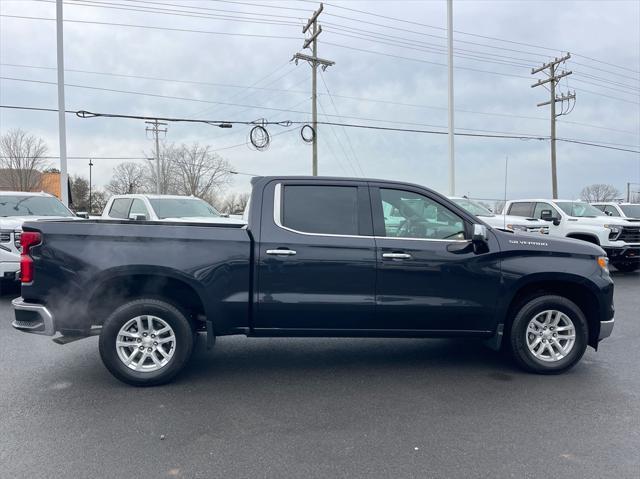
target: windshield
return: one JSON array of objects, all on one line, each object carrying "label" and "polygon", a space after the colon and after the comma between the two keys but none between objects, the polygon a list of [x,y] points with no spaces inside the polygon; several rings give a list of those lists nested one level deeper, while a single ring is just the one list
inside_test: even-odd
[{"label": "windshield", "polygon": [[35,216],[48,216],[71,217],[74,215],[56,198],[47,196],[4,195],[0,195],[0,217]]},{"label": "windshield", "polygon": [[457,198],[451,200],[460,206],[468,212],[476,216],[492,217],[495,216],[489,209],[481,205],[466,198]]},{"label": "windshield", "polygon": [[640,204],[633,204],[631,205],[619,205],[622,210],[627,217],[632,218],[640,218]]},{"label": "windshield", "polygon": [[579,217],[589,217],[606,216],[603,212],[595,207],[585,202],[556,202],[557,206],[559,206],[562,210],[564,212],[570,216]]},{"label": "windshield", "polygon": [[204,201],[196,198],[164,198],[160,199],[149,199],[150,202],[156,214],[159,219],[172,218],[197,217],[204,217],[209,218],[220,217],[221,215],[215,208]]}]

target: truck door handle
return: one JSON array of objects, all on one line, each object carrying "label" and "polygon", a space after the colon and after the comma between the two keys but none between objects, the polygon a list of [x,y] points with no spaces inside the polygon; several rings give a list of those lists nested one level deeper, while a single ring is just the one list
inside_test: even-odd
[{"label": "truck door handle", "polygon": [[267,254],[272,255],[276,255],[289,256],[296,255],[296,251],[288,249],[270,249],[266,251]]},{"label": "truck door handle", "polygon": [[382,256],[383,258],[394,259],[410,259],[411,255],[407,253],[383,253]]}]

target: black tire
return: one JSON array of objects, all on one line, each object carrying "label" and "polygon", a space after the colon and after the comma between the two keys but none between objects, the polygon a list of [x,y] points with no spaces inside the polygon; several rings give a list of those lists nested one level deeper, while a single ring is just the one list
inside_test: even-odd
[{"label": "black tire", "polygon": [[613,265],[618,271],[626,273],[634,272],[640,269],[640,262],[636,262],[632,263],[613,263]]},{"label": "black tire", "polygon": [[[102,360],[105,366],[113,376],[125,383],[136,386],[154,386],[168,383],[183,369],[192,354],[194,343],[194,333],[191,324],[182,312],[174,306],[163,301],[149,298],[144,298],[128,302],[117,308],[104,322],[99,340],[99,349]],[[155,371],[136,371],[125,365],[118,355],[116,347],[116,339],[120,330],[127,322],[136,317],[146,315],[152,315],[162,319],[172,328],[175,336],[175,350],[167,364]]]},{"label": "black tire", "polygon": [[[564,297],[553,295],[544,295],[532,299],[524,303],[516,312],[510,329],[509,340],[510,350],[515,361],[524,370],[540,374],[558,374],[566,371],[574,366],[582,357],[588,344],[588,323],[582,311],[575,303]],[[530,322],[538,314],[546,310],[554,310],[559,311],[567,315],[575,327],[575,343],[566,356],[556,361],[545,361],[536,357],[529,349],[527,342],[527,328]]]}]

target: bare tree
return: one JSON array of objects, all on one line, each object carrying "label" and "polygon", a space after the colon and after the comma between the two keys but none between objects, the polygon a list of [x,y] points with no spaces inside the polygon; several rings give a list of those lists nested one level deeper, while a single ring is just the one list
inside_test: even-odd
[{"label": "bare tree", "polygon": [[48,162],[44,157],[47,151],[47,147],[43,140],[19,129],[9,131],[0,137],[0,167],[3,171],[2,174],[3,180],[0,186],[20,191],[31,191],[40,187],[41,175],[41,170],[45,168]]},{"label": "bare tree", "polygon": [[583,200],[591,202],[602,201],[610,201],[615,199],[620,196],[620,192],[614,186],[606,184],[594,184],[583,188],[580,195]]},{"label": "bare tree", "polygon": [[211,147],[194,143],[190,145],[183,145],[178,148],[173,148],[171,161],[174,165],[176,177],[176,189],[179,194],[190,195],[202,198],[210,197],[219,191],[229,181],[231,166],[228,162],[211,151]]},{"label": "bare tree", "polygon": [[125,162],[117,165],[114,169],[112,179],[104,188],[111,194],[125,194],[138,193],[144,191],[146,175],[146,169],[142,164],[134,162]]},{"label": "bare tree", "polygon": [[104,191],[100,190],[92,191],[92,197],[91,208],[89,212],[91,214],[100,215],[104,209],[109,199],[109,195]]},{"label": "bare tree", "polygon": [[[145,185],[149,193],[156,193],[158,190],[158,177],[160,182],[160,186],[159,190],[161,194],[177,194],[177,174],[174,160],[177,155],[180,148],[172,144],[168,145],[162,141],[160,151],[160,165],[155,158],[155,154],[146,154],[149,159],[145,169]],[[159,175],[158,172],[158,165],[159,167]]]},{"label": "bare tree", "polygon": [[248,203],[250,197],[250,193],[228,193],[220,202],[220,209],[222,213],[229,214],[242,214],[244,211]]}]

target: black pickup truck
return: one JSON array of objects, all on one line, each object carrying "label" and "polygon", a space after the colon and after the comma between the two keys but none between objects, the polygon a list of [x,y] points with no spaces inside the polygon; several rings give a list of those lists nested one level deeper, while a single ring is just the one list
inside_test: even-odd
[{"label": "black pickup truck", "polygon": [[31,222],[23,225],[21,269],[22,297],[14,300],[16,330],[52,336],[61,344],[98,333],[100,354],[108,370],[119,379],[133,385],[154,385],[170,381],[189,361],[197,332],[206,333],[209,347],[217,336],[237,334],[267,337],[475,337],[485,339],[493,348],[507,347],[521,367],[537,373],[559,373],[578,363],[588,345],[596,348],[599,341],[610,335],[614,324],[613,285],[602,248],[575,240],[498,230],[488,226],[440,194],[421,186],[389,181],[314,177],[262,177],[254,179],[246,226],[136,221]]}]

